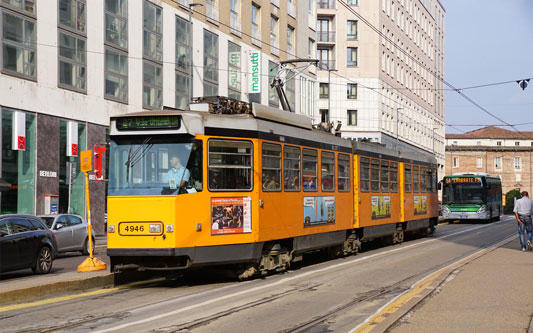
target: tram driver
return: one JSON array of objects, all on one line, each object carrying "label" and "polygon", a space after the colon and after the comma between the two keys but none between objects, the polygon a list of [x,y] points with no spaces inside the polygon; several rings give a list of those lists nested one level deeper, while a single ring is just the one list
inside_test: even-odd
[{"label": "tram driver", "polygon": [[172,154],[169,161],[172,168],[168,171],[167,176],[167,181],[169,185],[170,189],[184,189],[190,178],[190,172],[187,168],[182,165],[180,158],[177,154]]}]

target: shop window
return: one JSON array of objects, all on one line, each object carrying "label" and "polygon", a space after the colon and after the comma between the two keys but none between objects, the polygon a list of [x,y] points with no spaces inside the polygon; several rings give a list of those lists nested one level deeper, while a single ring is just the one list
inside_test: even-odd
[{"label": "shop window", "polygon": [[300,191],[300,149],[296,147],[286,146],[284,148],[284,187],[285,191]]},{"label": "shop window", "polygon": [[409,164],[405,164],[404,177],[405,178],[404,181],[405,192],[407,193],[411,193],[412,191],[412,166]]},{"label": "shop window", "polygon": [[381,172],[380,170],[381,176],[381,192],[389,192],[389,162],[387,161],[381,161]]},{"label": "shop window", "polygon": [[420,191],[420,167],[418,166],[413,166],[413,193],[419,193]]},{"label": "shop window", "polygon": [[263,143],[262,154],[262,181],[263,191],[281,191],[281,146],[276,144]]},{"label": "shop window", "polygon": [[321,157],[321,185],[322,191],[334,191],[335,189],[334,179],[335,175],[334,173],[335,167],[335,158],[334,153],[328,152],[322,152]]},{"label": "shop window", "polygon": [[392,193],[397,193],[398,191],[398,164],[395,162],[390,162],[390,189]]},{"label": "shop window", "polygon": [[307,149],[303,148],[303,172],[302,176],[303,180],[303,191],[317,191],[317,165],[318,155],[316,150]]},{"label": "shop window", "polygon": [[360,183],[361,191],[364,192],[369,192],[370,190],[370,159],[368,158],[361,157],[360,160]]},{"label": "shop window", "polygon": [[12,141],[14,112],[4,109],[1,112],[2,121],[1,124],[1,142],[2,146],[1,151],[2,156],[1,161],[1,179],[11,185],[9,190],[1,193],[0,200],[0,210],[1,214],[34,214],[35,200],[35,143],[36,120],[33,114],[26,113],[25,116],[26,127],[25,150],[13,150],[13,145]]},{"label": "shop window", "polygon": [[371,162],[371,191],[374,192],[380,192],[380,161],[377,159],[372,159]]},{"label": "shop window", "polygon": [[227,191],[231,190],[242,191],[248,191],[253,188],[252,177],[253,179],[252,168],[252,143],[248,141],[214,140],[209,140],[208,145],[208,153],[209,157],[208,164],[208,169],[209,189],[212,191]]},{"label": "shop window", "polygon": [[350,192],[350,156],[343,154],[338,154],[338,169],[337,173],[338,191],[343,192]]}]

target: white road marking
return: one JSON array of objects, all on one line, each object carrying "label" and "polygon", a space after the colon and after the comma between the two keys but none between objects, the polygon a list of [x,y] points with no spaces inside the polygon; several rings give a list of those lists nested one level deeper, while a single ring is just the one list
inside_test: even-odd
[{"label": "white road marking", "polygon": [[174,315],[205,306],[231,298],[251,293],[275,286],[284,284],[294,280],[318,273],[357,263],[363,261],[395,252],[403,251],[407,249],[450,237],[483,228],[489,228],[508,221],[509,220],[503,220],[498,222],[487,225],[481,225],[470,229],[464,230],[444,236],[438,237],[415,244],[397,248],[356,259],[300,274],[294,276],[281,279],[277,281],[260,286],[216,298],[175,310],[149,317],[144,319],[122,324],[111,328],[95,331],[95,333],[102,333],[114,331],[160,319],[166,317]]}]

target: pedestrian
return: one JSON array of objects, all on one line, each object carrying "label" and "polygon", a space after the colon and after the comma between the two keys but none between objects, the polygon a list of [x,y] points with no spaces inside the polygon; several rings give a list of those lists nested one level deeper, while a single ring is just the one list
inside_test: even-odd
[{"label": "pedestrian", "polygon": [[[516,219],[518,223],[518,228],[521,247],[522,251],[526,251],[526,246],[529,251],[533,250],[532,245],[532,217],[531,219],[533,205],[533,201],[529,199],[528,192],[524,190],[521,194],[521,199],[516,200],[514,208],[514,212]],[[527,232],[528,239],[526,244],[525,238],[525,234],[526,230]]]}]

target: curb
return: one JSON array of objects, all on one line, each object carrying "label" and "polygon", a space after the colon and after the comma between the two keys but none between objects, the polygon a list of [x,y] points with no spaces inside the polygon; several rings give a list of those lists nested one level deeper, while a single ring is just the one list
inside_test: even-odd
[{"label": "curb", "polygon": [[0,304],[14,303],[24,301],[30,301],[37,300],[52,296],[56,296],[67,292],[80,291],[97,288],[106,288],[113,287],[115,283],[115,273],[107,273],[106,275],[102,275],[80,279],[65,281],[51,283],[27,288],[12,290],[4,292],[0,292]]}]

